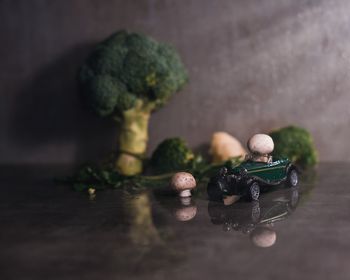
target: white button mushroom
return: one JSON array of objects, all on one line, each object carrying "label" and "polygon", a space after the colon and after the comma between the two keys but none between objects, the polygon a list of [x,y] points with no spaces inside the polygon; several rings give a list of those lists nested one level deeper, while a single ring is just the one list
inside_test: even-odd
[{"label": "white button mushroom", "polygon": [[274,147],[274,143],[272,138],[269,135],[265,134],[255,134],[249,139],[247,145],[250,152],[260,154],[260,155],[269,154],[273,151]]},{"label": "white button mushroom", "polygon": [[191,174],[187,172],[178,172],[173,175],[171,179],[170,185],[172,189],[178,192],[180,197],[187,197],[191,196],[191,190],[195,188],[196,187],[196,183],[195,179],[192,174]]},{"label": "white button mushroom", "polygon": [[252,159],[255,161],[261,161],[265,162],[269,161],[267,156],[272,152],[274,148],[274,144],[273,140],[269,135],[263,134],[254,134],[248,141],[247,146],[253,157]]}]

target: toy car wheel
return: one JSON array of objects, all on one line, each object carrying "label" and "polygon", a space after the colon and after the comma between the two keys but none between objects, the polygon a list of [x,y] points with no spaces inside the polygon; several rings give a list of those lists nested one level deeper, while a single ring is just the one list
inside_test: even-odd
[{"label": "toy car wheel", "polygon": [[293,208],[291,209],[295,209],[297,206],[299,199],[299,193],[298,188],[295,188],[291,190],[292,192],[291,191],[290,206]]},{"label": "toy car wheel", "polygon": [[260,206],[258,201],[254,201],[252,207],[251,218],[253,223],[255,224],[259,222],[261,213]]},{"label": "toy car wheel", "polygon": [[208,186],[207,187],[207,192],[210,200],[215,201],[221,201],[223,197],[222,191],[220,187],[219,183],[215,182],[209,182]]},{"label": "toy car wheel", "polygon": [[260,193],[260,187],[258,183],[256,182],[254,182],[250,185],[249,190],[249,199],[253,201],[257,201],[259,199]]},{"label": "toy car wheel", "polygon": [[299,177],[297,171],[295,169],[291,169],[288,174],[287,181],[289,187],[295,187],[297,186],[299,181]]}]

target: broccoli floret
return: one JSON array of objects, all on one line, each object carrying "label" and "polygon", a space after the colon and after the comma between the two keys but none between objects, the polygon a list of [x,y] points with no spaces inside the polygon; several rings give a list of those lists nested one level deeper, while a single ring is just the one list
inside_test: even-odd
[{"label": "broccoli floret", "polygon": [[157,42],[151,38],[140,34],[120,31],[115,33],[98,45],[81,68],[79,74],[79,80],[83,90],[82,95],[88,105],[99,115],[103,117],[110,117],[117,120],[121,120],[121,127],[119,143],[120,155],[116,163],[116,170],[125,175],[134,175],[142,171],[142,163],[141,159],[145,152],[148,139],[148,123],[151,112],[166,103],[173,94],[181,89],[186,83],[188,79],[187,73],[175,49],[169,45]]},{"label": "broccoli floret", "polygon": [[312,167],[317,163],[318,159],[317,152],[311,135],[308,131],[303,128],[298,127],[294,126],[289,126],[273,131],[269,134],[272,138],[274,142],[275,146],[273,154],[276,156],[287,157],[293,162],[298,165],[302,167]]},{"label": "broccoli floret", "polygon": [[189,164],[194,157],[193,151],[189,148],[184,140],[180,138],[169,138],[160,143],[153,153],[151,159],[151,165],[158,173],[184,170],[188,168]]}]

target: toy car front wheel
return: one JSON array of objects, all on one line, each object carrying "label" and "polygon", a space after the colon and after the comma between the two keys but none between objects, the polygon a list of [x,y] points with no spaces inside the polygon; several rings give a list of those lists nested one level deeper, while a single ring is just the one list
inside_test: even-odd
[{"label": "toy car front wheel", "polygon": [[218,182],[216,182],[210,181],[207,187],[207,191],[209,198],[209,200],[216,201],[221,201],[223,197],[222,191]]},{"label": "toy car front wheel", "polygon": [[260,193],[260,187],[258,183],[256,182],[254,182],[250,185],[249,190],[249,199],[252,201],[257,201],[259,199]]},{"label": "toy car front wheel", "polygon": [[252,204],[252,206],[251,219],[254,224],[258,223],[260,219],[261,213],[259,202],[260,201],[254,201]]},{"label": "toy car front wheel", "polygon": [[289,187],[296,187],[298,185],[299,179],[298,173],[295,169],[291,169],[288,173],[287,179],[287,183]]}]

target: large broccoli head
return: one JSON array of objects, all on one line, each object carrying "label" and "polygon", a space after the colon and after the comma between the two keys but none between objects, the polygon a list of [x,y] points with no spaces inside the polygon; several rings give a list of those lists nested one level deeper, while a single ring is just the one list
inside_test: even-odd
[{"label": "large broccoli head", "polygon": [[88,104],[92,107],[95,112],[102,116],[118,114],[123,111],[133,108],[142,101],[142,104],[152,104],[151,109],[155,108],[165,103],[172,94],[180,90],[183,85],[188,81],[187,73],[177,53],[174,48],[166,44],[157,42],[149,37],[135,33],[129,33],[125,31],[119,31],[109,37],[98,45],[82,67],[80,71],[79,79],[83,88],[83,92]]},{"label": "large broccoli head", "polygon": [[189,165],[190,161],[194,158],[194,154],[183,139],[179,138],[169,138],[160,143],[153,153],[151,159],[151,164],[154,169],[158,172],[167,172],[185,170]]},{"label": "large broccoli head", "polygon": [[83,96],[89,106],[100,116],[110,116],[114,119],[121,121],[119,141],[119,156],[115,165],[115,170],[125,175],[134,175],[142,172],[142,159],[146,150],[148,139],[148,124],[150,115],[153,110],[166,103],[172,94],[180,90],[188,79],[186,71],[179,57],[174,48],[166,44],[157,42],[150,38],[139,34],[121,31],[114,34],[98,45],[82,67],[79,74],[79,78],[83,91]]},{"label": "large broccoli head", "polygon": [[273,131],[269,134],[272,138],[274,142],[275,146],[273,154],[277,156],[287,157],[294,163],[303,167],[309,167],[314,166],[317,162],[317,151],[314,144],[311,134],[306,130],[302,128],[294,126],[289,126]]}]

